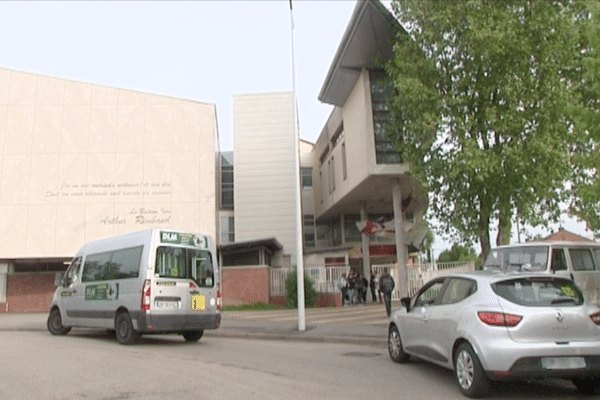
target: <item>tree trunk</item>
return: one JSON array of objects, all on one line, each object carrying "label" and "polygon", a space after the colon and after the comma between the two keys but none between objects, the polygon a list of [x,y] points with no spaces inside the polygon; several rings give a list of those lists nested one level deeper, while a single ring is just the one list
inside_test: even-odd
[{"label": "tree trunk", "polygon": [[512,226],[511,215],[512,213],[508,210],[501,210],[499,216],[498,228],[498,232],[496,240],[496,244],[499,246],[502,245],[510,244]]}]

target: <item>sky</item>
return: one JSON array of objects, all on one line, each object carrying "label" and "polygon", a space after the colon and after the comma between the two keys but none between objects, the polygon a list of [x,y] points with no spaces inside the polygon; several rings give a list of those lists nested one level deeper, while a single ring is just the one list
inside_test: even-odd
[{"label": "sky", "polygon": [[[0,1],[0,67],[85,82],[216,104],[221,151],[232,150],[232,96],[239,94],[292,91],[291,13],[293,17],[294,65],[299,116],[299,134],[302,139],[315,142],[333,107],[320,103],[317,98],[356,4],[356,0],[292,0],[293,12],[288,0],[252,1],[206,0],[202,1],[60,1]],[[565,216],[561,225],[572,232],[592,238],[584,225]],[[436,256],[451,244],[440,234],[436,234]],[[532,234],[549,234],[550,230],[531,230]],[[390,1],[382,1],[389,8]],[[558,223],[551,227],[558,230]]]},{"label": "sky", "polygon": [[[254,1],[206,1],[124,1],[0,2],[0,35],[3,39],[0,55],[0,66],[40,74],[216,104],[221,150],[232,150],[232,97],[237,94],[292,91],[292,65],[290,4],[288,0]],[[301,138],[315,142],[333,107],[321,103],[317,97],[356,3],[352,0],[323,1],[293,0],[294,44],[294,59]]]}]

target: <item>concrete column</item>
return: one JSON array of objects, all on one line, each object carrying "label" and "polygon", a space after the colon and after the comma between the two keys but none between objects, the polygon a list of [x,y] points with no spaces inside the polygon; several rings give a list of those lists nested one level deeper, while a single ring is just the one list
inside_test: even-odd
[{"label": "concrete column", "polygon": [[404,218],[402,208],[402,197],[399,179],[394,179],[392,186],[394,221],[397,259],[399,274],[399,280],[396,284],[400,297],[408,296],[408,275],[406,259],[406,248],[404,238]]},{"label": "concrete column", "polygon": [[[362,253],[363,267],[363,275],[369,279],[370,266],[370,262],[369,247],[370,241],[369,236],[363,233],[361,236]],[[368,215],[366,206],[366,202],[360,202],[360,212],[361,222],[368,222]]]}]

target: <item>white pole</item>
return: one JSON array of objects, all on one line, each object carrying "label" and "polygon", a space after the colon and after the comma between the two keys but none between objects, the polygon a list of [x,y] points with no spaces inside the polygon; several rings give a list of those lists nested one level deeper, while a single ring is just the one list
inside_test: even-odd
[{"label": "white pole", "polygon": [[298,331],[305,331],[306,327],[305,320],[305,304],[304,281],[303,252],[303,234],[302,230],[303,224],[301,200],[300,173],[299,146],[298,117],[296,95],[295,69],[294,46],[294,28],[292,4],[292,0],[290,0],[291,42],[291,60],[292,84],[293,106],[294,132],[295,177],[295,198],[296,220],[296,245],[297,267],[297,287],[298,309]]}]

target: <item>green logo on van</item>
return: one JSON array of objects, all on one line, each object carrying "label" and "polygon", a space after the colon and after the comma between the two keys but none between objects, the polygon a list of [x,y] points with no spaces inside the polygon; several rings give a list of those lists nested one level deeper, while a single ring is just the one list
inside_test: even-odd
[{"label": "green logo on van", "polygon": [[119,283],[112,284],[108,283],[98,284],[86,285],[85,290],[85,300],[117,300],[119,296]]},{"label": "green logo on van", "polygon": [[191,246],[203,248],[208,248],[208,241],[206,237],[202,237],[194,234],[188,233],[180,233],[176,232],[160,231],[160,241],[163,243]]}]

